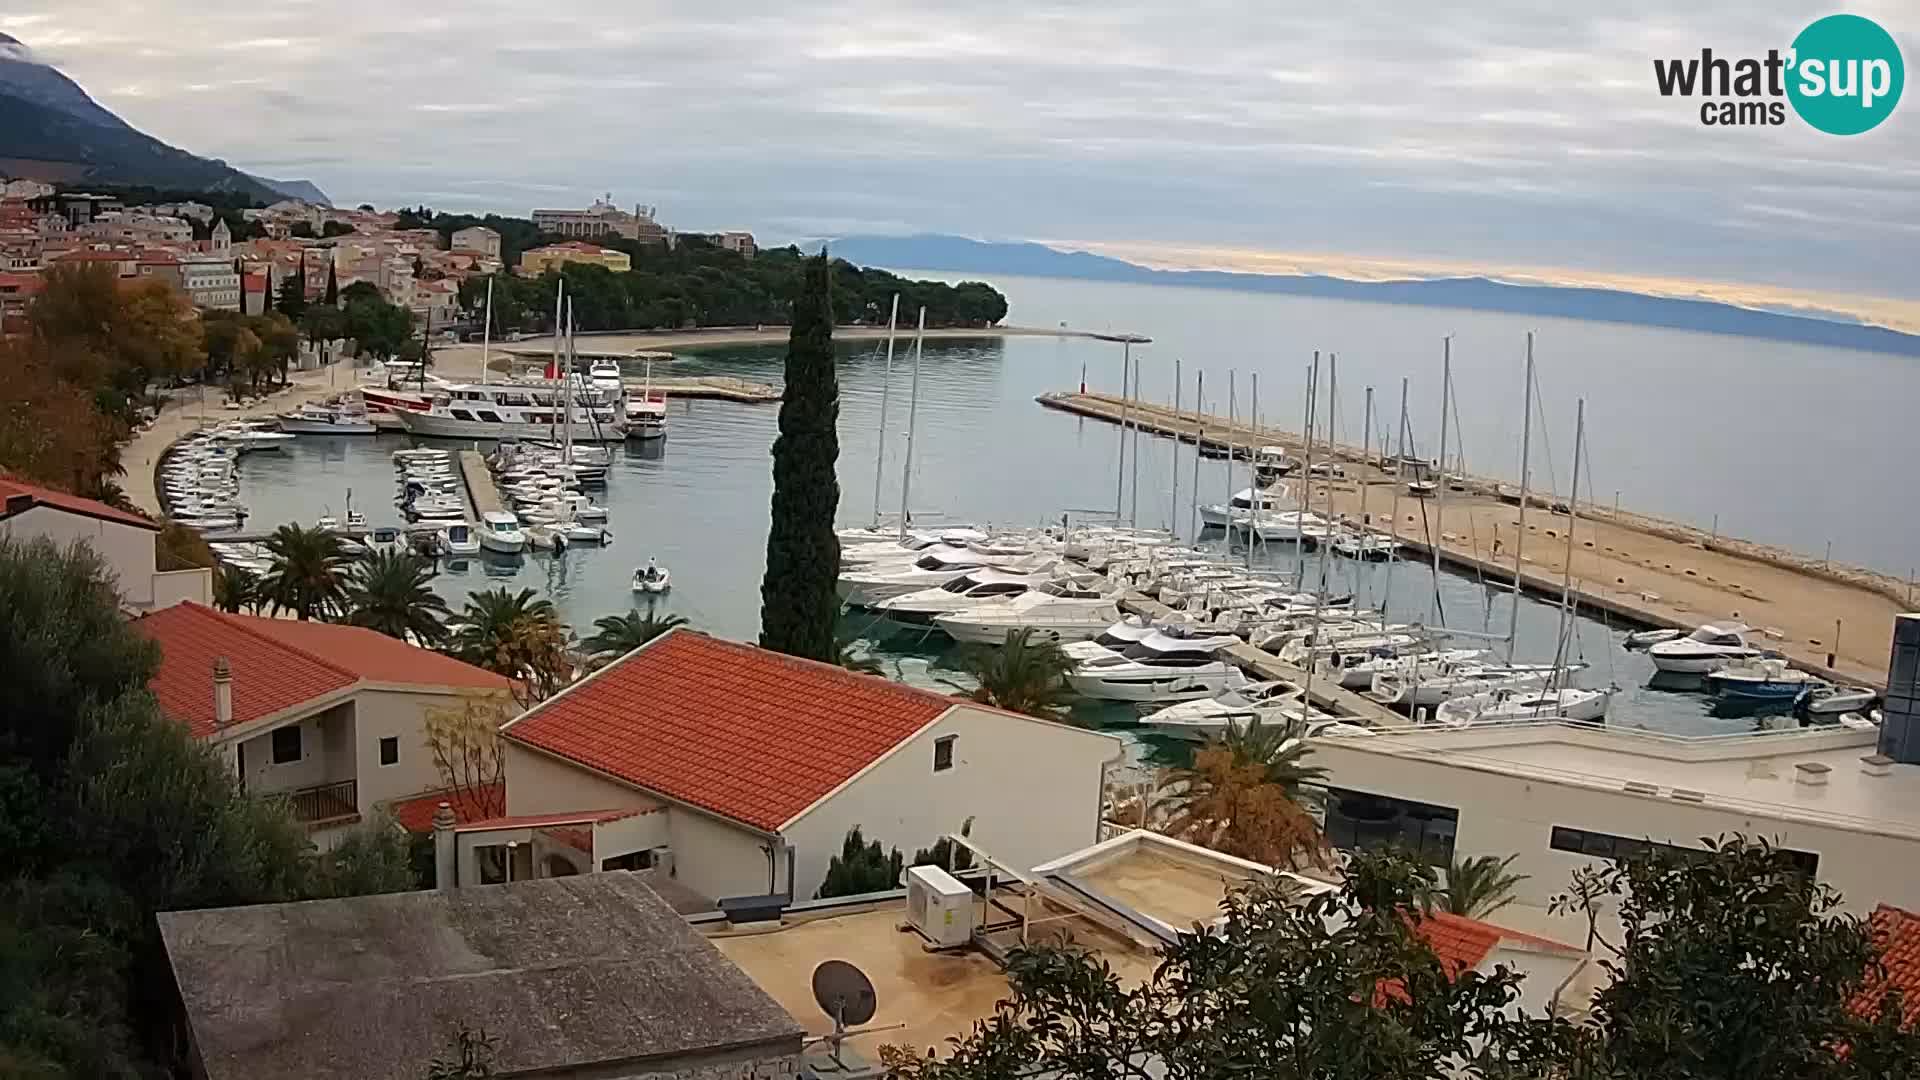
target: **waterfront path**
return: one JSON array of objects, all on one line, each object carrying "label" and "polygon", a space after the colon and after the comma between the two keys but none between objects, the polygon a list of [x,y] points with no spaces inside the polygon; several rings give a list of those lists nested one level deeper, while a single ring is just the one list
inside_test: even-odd
[{"label": "waterfront path", "polygon": [[346,365],[335,365],[330,368],[291,373],[289,388],[252,401],[240,410],[225,410],[226,392],[219,386],[206,386],[204,403],[198,387],[174,390],[155,421],[144,430],[137,432],[121,451],[126,474],[121,483],[132,504],[157,519],[162,513],[155,485],[155,472],[160,458],[174,442],[202,426],[237,419],[267,417],[354,387],[354,370]]},{"label": "waterfront path", "polygon": [[[1893,615],[1909,609],[1907,582],[1858,568],[1830,566],[1815,558],[1585,501],[1574,527],[1571,588],[1580,606],[1639,624],[1690,629],[1704,622],[1740,622],[1756,628],[1753,645],[1778,650],[1805,668],[1824,670],[1828,653],[1836,653],[1835,676],[1880,685],[1885,682]],[[1436,500],[1402,496],[1390,531],[1422,557],[1437,533],[1443,562],[1496,583],[1512,583],[1519,507],[1498,497],[1494,481],[1468,477],[1467,490],[1445,492],[1443,521],[1436,518]],[[1297,475],[1286,482],[1287,494],[1321,516],[1331,516],[1387,530],[1397,483],[1391,475],[1363,461],[1360,449],[1342,445],[1335,452],[1346,465],[1346,479],[1305,481]],[[1530,499],[1519,576],[1527,591],[1558,599],[1567,569],[1568,516]],[[1294,432],[1227,424],[1223,418],[1174,412],[1164,405],[1134,403],[1128,410],[1147,432],[1175,433],[1190,443],[1201,426],[1207,442],[1285,446],[1298,457],[1303,440]],[[1113,395],[1059,393],[1041,396],[1046,407],[1117,422],[1123,402]],[[1202,492],[1201,503],[1223,501],[1225,492]],[[1315,460],[1325,460],[1326,447],[1316,445]]]},{"label": "waterfront path", "polygon": [[458,453],[459,465],[463,475],[474,522],[478,524],[487,512],[500,512],[504,509],[484,458],[477,450],[463,450]]}]

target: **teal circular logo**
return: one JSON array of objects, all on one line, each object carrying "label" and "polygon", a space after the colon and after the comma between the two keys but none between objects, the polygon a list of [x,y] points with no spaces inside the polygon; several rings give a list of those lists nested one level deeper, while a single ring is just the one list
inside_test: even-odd
[{"label": "teal circular logo", "polygon": [[1904,65],[1900,49],[1891,35],[1871,19],[1849,14],[1836,14],[1819,19],[1804,29],[1793,41],[1787,94],[1797,114],[1812,127],[1832,135],[1854,135],[1873,129],[1889,116],[1900,99],[1904,83]]}]

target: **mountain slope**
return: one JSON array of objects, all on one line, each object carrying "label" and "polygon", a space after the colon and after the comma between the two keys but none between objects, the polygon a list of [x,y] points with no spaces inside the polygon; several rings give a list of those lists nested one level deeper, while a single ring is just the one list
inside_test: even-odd
[{"label": "mountain slope", "polygon": [[276,192],[284,198],[301,200],[313,205],[331,207],[332,203],[327,195],[313,182],[306,180],[279,180],[248,173],[250,178]]},{"label": "mountain slope", "polygon": [[6,33],[0,33],[0,89],[15,96],[95,125],[132,130],[113,113],[93,101],[80,86],[56,69],[38,62],[24,44]]},{"label": "mountain slope", "polygon": [[1064,252],[1036,243],[988,243],[955,236],[923,235],[902,237],[854,236],[830,242],[834,256],[889,269],[945,270],[973,275],[1005,274],[1224,289],[1357,301],[1455,308],[1632,324],[1787,341],[1920,357],[1920,337],[1873,325],[1749,309],[1720,302],[1663,297],[1600,288],[1518,285],[1477,277],[1387,281],[1362,281],[1318,275],[1269,275],[1220,271],[1159,270],[1085,252]]}]

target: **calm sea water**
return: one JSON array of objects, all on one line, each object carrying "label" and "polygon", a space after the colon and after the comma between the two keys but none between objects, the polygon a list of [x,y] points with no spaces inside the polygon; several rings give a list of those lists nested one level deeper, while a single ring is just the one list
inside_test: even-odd
[{"label": "calm sea water", "polygon": [[[1546,432],[1536,422],[1536,484],[1566,479],[1573,397],[1587,396],[1593,473],[1603,502],[1618,488],[1626,505],[1707,524],[1718,511],[1723,530],[1818,551],[1832,533],[1835,555],[1904,573],[1914,508],[1891,493],[1893,461],[1870,444],[1920,387],[1895,358],[1864,354],[1821,355],[1803,347],[1628,327],[1549,320],[1535,325]],[[1142,349],[1144,396],[1170,399],[1175,357],[1188,375],[1205,368],[1208,400],[1223,413],[1230,368],[1244,409],[1252,372],[1259,371],[1262,417],[1298,429],[1305,364],[1316,346],[1340,352],[1341,437],[1359,440],[1364,385],[1391,387],[1376,408],[1387,419],[1397,415],[1399,377],[1411,378],[1411,417],[1424,453],[1437,426],[1441,334],[1454,333],[1454,376],[1469,469],[1492,474],[1517,473],[1523,334],[1529,325],[1516,317],[1157,287],[1003,278],[1015,323],[1136,331],[1157,339]],[[756,636],[777,408],[675,399],[665,442],[618,451],[609,486],[593,496],[611,507],[612,547],[448,562],[436,584],[454,607],[474,589],[504,585],[541,589],[582,634],[601,616],[629,609],[631,570],[653,556],[673,571],[675,587],[660,605],[724,637]],[[1077,385],[1118,389],[1120,347],[1086,340],[1018,337],[928,345],[921,366],[910,502],[917,518],[1034,526],[1074,510],[1114,510],[1118,429],[1040,408],[1034,395]],[[244,496],[261,526],[340,511],[349,488],[372,522],[397,521],[391,453],[406,437],[303,438],[283,453],[251,455],[242,466]],[[912,361],[910,347],[897,350],[890,383],[879,350],[865,342],[841,347],[841,523],[871,519],[882,390],[891,385],[881,508],[899,509]],[[1749,716],[1717,716],[1697,693],[1650,686],[1651,665],[1616,645],[1622,630],[1580,618],[1575,653],[1589,663],[1585,684],[1622,686],[1610,715],[1614,724],[1693,732],[1746,730],[1760,722]],[[1420,565],[1361,566],[1333,558],[1328,579],[1376,603],[1390,592],[1393,616],[1503,633],[1513,598]],[[1191,448],[1143,436],[1137,482],[1118,501],[1140,524],[1189,531],[1195,465]],[[903,680],[938,685],[928,667],[941,648],[864,619],[853,622]],[[675,373],[722,373],[778,383],[783,346],[684,354]],[[1559,618],[1557,607],[1521,600],[1519,657],[1551,659]],[[1218,461],[1199,462],[1199,493],[1208,502],[1245,483]],[[1293,567],[1291,549],[1275,549],[1255,562]]]}]

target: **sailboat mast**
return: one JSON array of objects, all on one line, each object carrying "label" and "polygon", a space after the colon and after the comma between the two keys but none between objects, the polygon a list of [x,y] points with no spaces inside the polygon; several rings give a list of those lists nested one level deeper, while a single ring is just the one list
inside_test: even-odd
[{"label": "sailboat mast", "polygon": [[1569,518],[1566,533],[1566,547],[1563,570],[1563,585],[1559,628],[1556,649],[1556,686],[1564,682],[1565,649],[1572,629],[1572,594],[1571,590],[1572,562],[1575,550],[1574,535],[1577,520],[1578,494],[1581,475],[1582,452],[1584,436],[1584,397],[1577,401],[1574,457],[1569,504]]},{"label": "sailboat mast", "polygon": [[1509,665],[1513,662],[1517,632],[1517,624],[1522,592],[1521,580],[1522,554],[1525,532],[1525,520],[1528,498],[1530,439],[1535,369],[1533,331],[1526,334],[1526,354],[1523,402],[1523,432],[1521,465],[1519,481],[1519,507],[1514,546],[1514,563],[1513,596],[1507,645]]},{"label": "sailboat mast", "polygon": [[898,534],[901,541],[906,538],[908,523],[908,510],[915,435],[917,424],[917,407],[918,385],[923,347],[925,323],[925,306],[919,308],[918,321],[914,345],[914,362],[910,393],[909,425],[903,472],[900,521]]},{"label": "sailboat mast", "polygon": [[[1374,388],[1368,385],[1365,389],[1365,406],[1363,418],[1363,439],[1361,444],[1362,456],[1361,467],[1365,467],[1371,463],[1371,453],[1370,446]],[[1363,481],[1360,486],[1361,501],[1360,505],[1362,537],[1364,542],[1370,525],[1367,513],[1367,504],[1370,485]]]},{"label": "sailboat mast", "polygon": [[[1246,564],[1248,571],[1252,570],[1254,545],[1259,536],[1259,523],[1261,497],[1255,470],[1258,440],[1258,375],[1255,371],[1251,376],[1251,384],[1249,412],[1251,435],[1247,454],[1250,501]],[[1231,472],[1231,455],[1229,461],[1229,472]]]},{"label": "sailboat mast", "polygon": [[1177,525],[1179,461],[1178,450],[1180,443],[1177,425],[1180,418],[1181,386],[1181,364],[1177,358],[1174,363],[1175,373],[1173,407],[1175,426],[1170,457],[1172,464],[1172,484],[1168,524],[1169,532],[1177,537]]},{"label": "sailboat mast", "polygon": [[1296,588],[1305,589],[1305,546],[1303,532],[1304,523],[1299,515],[1311,509],[1312,456],[1314,437],[1314,410],[1320,355],[1315,349],[1312,364],[1308,370],[1303,428],[1305,436],[1303,470],[1303,481],[1305,498],[1301,499],[1295,512],[1296,536]]},{"label": "sailboat mast", "polygon": [[483,347],[481,368],[482,384],[486,385],[489,381],[489,369],[488,364],[490,348],[490,337],[492,314],[492,302],[494,281],[493,276],[489,275],[487,284],[486,303],[483,324]]},{"label": "sailboat mast", "polygon": [[1402,482],[1400,478],[1400,465],[1405,462],[1409,379],[1403,376],[1397,432],[1398,445],[1393,487],[1394,494],[1391,505],[1388,534],[1389,548],[1381,607],[1381,630],[1384,635],[1387,622],[1393,579],[1393,563],[1398,550],[1398,509]]},{"label": "sailboat mast", "polygon": [[1451,334],[1443,337],[1443,376],[1442,381],[1440,431],[1437,462],[1438,468],[1438,480],[1435,492],[1435,519],[1434,534],[1431,538],[1431,550],[1434,580],[1434,622],[1441,623],[1441,616],[1439,584],[1441,569],[1441,551],[1445,531],[1444,504],[1447,487],[1446,463],[1451,377],[1450,354]]},{"label": "sailboat mast", "polygon": [[1129,374],[1131,366],[1130,343],[1123,342],[1123,364],[1121,386],[1122,405],[1116,466],[1116,501],[1114,515],[1115,526],[1121,523],[1124,506],[1125,466],[1127,443],[1127,427],[1130,415]]},{"label": "sailboat mast", "polygon": [[1192,482],[1191,509],[1191,535],[1197,542],[1201,531],[1198,515],[1199,484],[1202,449],[1204,442],[1204,422],[1201,418],[1204,414],[1204,370],[1197,372],[1195,404],[1196,420],[1195,447]]},{"label": "sailboat mast", "polygon": [[1230,368],[1229,377],[1229,403],[1228,426],[1225,433],[1227,453],[1227,465],[1224,471],[1225,480],[1227,529],[1229,551],[1231,542],[1231,532],[1233,525],[1232,486],[1232,459],[1234,444],[1236,409],[1236,372]]},{"label": "sailboat mast", "polygon": [[899,297],[897,292],[893,294],[887,332],[885,373],[876,447],[875,478],[873,496],[873,526],[877,528],[881,519],[881,497],[891,377],[894,354]]},{"label": "sailboat mast", "polygon": [[[1138,476],[1140,453],[1140,420],[1137,415],[1134,420],[1131,453],[1131,476],[1132,491],[1128,521],[1130,527],[1138,528],[1137,512],[1139,495]],[[1133,397],[1141,401],[1141,380],[1140,361],[1133,361]]]}]

